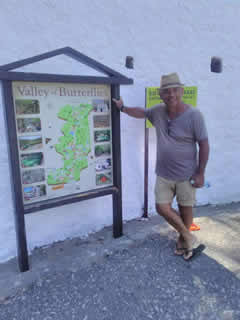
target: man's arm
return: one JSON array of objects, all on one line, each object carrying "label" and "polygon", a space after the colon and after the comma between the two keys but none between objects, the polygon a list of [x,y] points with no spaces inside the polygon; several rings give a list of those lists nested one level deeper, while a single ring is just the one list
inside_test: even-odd
[{"label": "man's arm", "polygon": [[124,106],[123,100],[120,98],[119,100],[115,99],[112,99],[114,102],[117,108],[124,113],[125,113],[130,116],[135,118],[142,119],[140,118],[145,118],[145,114],[144,110],[146,109],[139,107],[128,107]]},{"label": "man's arm", "polygon": [[199,163],[197,171],[193,176],[191,179],[195,181],[194,182],[193,187],[199,188],[203,186],[204,184],[204,179],[205,169],[208,161],[209,155],[209,144],[208,139],[204,139],[198,143],[199,145]]},{"label": "man's arm", "polygon": [[199,142],[199,162],[198,171],[199,173],[204,175],[205,173],[205,169],[208,161],[209,155],[209,146],[208,139],[206,139]]}]

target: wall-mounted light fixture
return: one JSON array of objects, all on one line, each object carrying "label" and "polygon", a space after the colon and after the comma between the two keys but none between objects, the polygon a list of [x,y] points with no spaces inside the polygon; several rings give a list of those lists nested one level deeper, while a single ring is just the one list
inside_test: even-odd
[{"label": "wall-mounted light fixture", "polygon": [[126,56],[125,64],[126,68],[130,69],[134,69],[134,58],[131,56]]},{"label": "wall-mounted light fixture", "polygon": [[211,72],[220,73],[222,72],[222,59],[219,57],[214,56],[214,57],[211,58],[211,67],[210,65]]}]

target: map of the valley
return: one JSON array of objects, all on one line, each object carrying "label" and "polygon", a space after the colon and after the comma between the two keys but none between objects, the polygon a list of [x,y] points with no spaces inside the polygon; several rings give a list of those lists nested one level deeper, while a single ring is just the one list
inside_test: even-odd
[{"label": "map of the valley", "polygon": [[48,173],[48,177],[47,181],[49,185],[65,184],[71,182],[80,180],[80,174],[82,170],[88,167],[88,154],[91,150],[90,141],[90,135],[89,122],[88,117],[93,108],[91,104],[82,104],[78,106],[65,105],[59,112],[57,116],[61,119],[66,121],[61,130],[63,136],[59,137],[58,140],[59,143],[55,145],[55,150],[62,156],[63,164],[63,168],[54,169]]}]

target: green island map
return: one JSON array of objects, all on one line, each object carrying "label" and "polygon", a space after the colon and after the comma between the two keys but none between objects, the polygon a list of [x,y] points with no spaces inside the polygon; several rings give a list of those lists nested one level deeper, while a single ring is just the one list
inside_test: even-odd
[{"label": "green island map", "polygon": [[64,184],[80,180],[80,174],[82,170],[88,167],[88,155],[91,150],[90,139],[90,132],[88,116],[93,109],[92,105],[88,104],[81,104],[78,106],[65,105],[57,114],[58,118],[66,121],[61,130],[63,135],[58,138],[59,143],[55,145],[55,149],[62,157],[63,163],[63,167],[50,171],[47,178],[48,185]]}]

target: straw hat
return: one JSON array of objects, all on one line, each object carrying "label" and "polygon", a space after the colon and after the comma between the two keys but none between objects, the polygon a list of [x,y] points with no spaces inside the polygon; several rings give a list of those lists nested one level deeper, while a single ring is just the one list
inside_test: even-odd
[{"label": "straw hat", "polygon": [[185,85],[181,83],[179,77],[177,73],[170,73],[172,74],[164,75],[161,78],[160,90],[165,89],[176,87],[182,87]]}]

